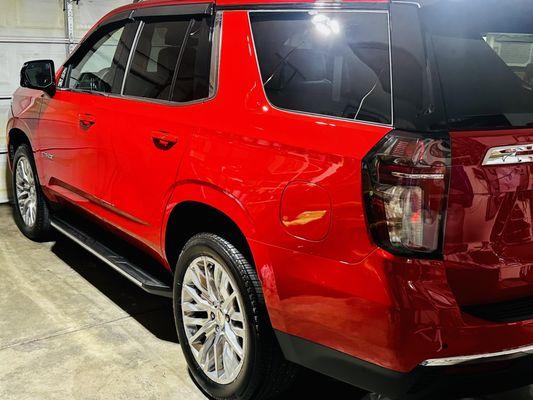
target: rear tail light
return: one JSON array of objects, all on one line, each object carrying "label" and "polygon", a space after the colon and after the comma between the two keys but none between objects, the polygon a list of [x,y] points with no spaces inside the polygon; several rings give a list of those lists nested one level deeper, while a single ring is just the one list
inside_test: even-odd
[{"label": "rear tail light", "polygon": [[450,164],[450,145],[448,136],[429,137],[396,131],[392,131],[363,159],[365,210],[371,234],[376,244],[394,254],[406,256],[424,256],[430,258],[442,258],[442,240]]}]

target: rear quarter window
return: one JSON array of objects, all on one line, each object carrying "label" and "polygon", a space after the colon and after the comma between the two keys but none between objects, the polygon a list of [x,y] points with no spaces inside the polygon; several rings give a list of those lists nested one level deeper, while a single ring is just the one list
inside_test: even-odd
[{"label": "rear quarter window", "polygon": [[262,79],[266,95],[271,104],[283,109],[348,119],[387,124],[391,124],[391,80],[388,14],[384,11],[351,11],[327,12],[305,11],[289,12],[250,12],[250,20]]}]

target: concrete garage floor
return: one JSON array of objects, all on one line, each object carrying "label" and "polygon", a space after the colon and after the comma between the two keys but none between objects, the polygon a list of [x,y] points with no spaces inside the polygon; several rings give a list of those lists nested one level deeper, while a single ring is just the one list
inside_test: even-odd
[{"label": "concrete garage floor", "polygon": [[[9,206],[3,204],[0,208],[0,400],[61,400],[134,399],[194,400],[205,399],[189,377],[175,333],[170,300],[148,295],[121,277],[97,259],[67,239],[58,235],[56,242],[41,244],[33,243],[22,236],[14,224]],[[356,400],[365,396],[361,391],[323,377],[308,372],[283,399],[308,398],[330,398],[333,392],[336,398]],[[497,400],[518,400],[533,399],[528,387],[514,392],[486,398]]]}]

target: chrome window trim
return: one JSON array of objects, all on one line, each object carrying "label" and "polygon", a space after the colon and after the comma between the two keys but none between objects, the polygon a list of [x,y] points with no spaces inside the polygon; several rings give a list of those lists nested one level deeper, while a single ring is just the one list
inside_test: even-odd
[{"label": "chrome window trim", "polygon": [[[392,64],[392,45],[391,30],[390,11],[382,9],[377,10],[373,9],[347,9],[327,7],[308,7],[310,8],[286,9],[281,8],[275,9],[242,10],[247,12],[249,28],[251,35],[253,47],[255,55],[256,67],[261,83],[263,93],[268,105],[273,109],[280,111],[298,115],[318,117],[359,124],[389,128],[393,128],[394,124],[394,104]],[[373,122],[357,119],[353,119],[327,115],[295,110],[287,109],[273,105],[270,101],[266,93],[262,79],[255,40],[251,24],[250,13],[269,12],[301,12],[316,11],[318,10],[322,12],[343,13],[372,13],[387,14],[389,49],[390,82],[391,90],[390,98],[391,98],[391,124]]]},{"label": "chrome window trim", "polygon": [[296,13],[318,11],[322,12],[341,13],[372,13],[389,14],[389,11],[386,9],[368,9],[360,8],[362,9],[352,8],[337,8],[329,6],[327,7],[316,7],[294,8],[288,8],[266,9],[257,9],[249,10],[245,9],[241,10],[227,10],[230,11],[243,11],[248,13],[248,14],[252,13],[275,12],[287,12]]},{"label": "chrome window trim", "polygon": [[397,0],[392,0],[392,4],[400,4],[413,5],[420,9],[422,8],[420,3],[415,1],[411,1]]},{"label": "chrome window trim", "polygon": [[142,102],[147,103],[156,104],[164,106],[170,106],[177,107],[188,106],[196,104],[204,103],[213,99],[211,98],[204,98],[187,102],[178,102],[166,100],[158,99],[152,99],[143,97],[128,95],[122,95],[110,93],[111,94],[105,94],[106,97],[125,100]]},{"label": "chrome window trim", "polygon": [[127,76],[130,70],[133,59],[135,52],[134,50],[137,48],[138,42],[143,30],[145,25],[145,21],[140,21],[133,41],[125,68],[122,82],[121,87],[120,95],[123,96],[124,92],[126,81]]},{"label": "chrome window trim", "polygon": [[271,4],[263,3],[256,3],[258,4],[244,2],[243,4],[234,4],[216,5],[217,10],[232,11],[248,11],[252,12],[257,11],[305,11],[311,9],[315,11],[320,11],[326,9],[330,10],[349,11],[358,11],[362,10],[375,11],[389,10],[390,2],[376,2],[371,0],[363,1],[348,2],[336,0],[330,1],[322,0],[315,3],[291,1],[280,3],[275,2]]},{"label": "chrome window trim", "polygon": [[[58,87],[56,91],[69,92],[97,96],[101,96],[118,99],[136,101],[173,107],[181,107],[204,103],[212,100],[217,96],[220,70],[220,60],[223,34],[222,29],[223,11],[217,11],[213,29],[213,38],[216,42],[213,40],[211,49],[210,80],[209,96],[199,99],[187,102],[179,102],[167,100],[156,99],[127,95],[123,94],[127,75],[133,58],[134,51],[136,47],[138,39],[142,31],[140,28],[145,25],[142,21],[139,26],[128,60],[128,64],[126,68],[122,84],[121,93],[107,93],[76,89]],[[213,68],[216,68],[216,74],[212,74]]]},{"label": "chrome window trim", "polygon": [[222,35],[223,13],[222,11],[217,11],[215,15],[214,27],[212,35],[212,46],[211,50],[210,71],[209,94],[209,99],[213,98],[217,95],[219,81],[220,77],[220,62],[222,43]]},{"label": "chrome window trim", "polygon": [[390,104],[391,108],[390,121],[390,126],[394,125],[394,93],[393,74],[392,51],[392,35],[391,14],[389,9],[387,12],[388,29],[389,47],[389,65],[390,71],[389,69],[390,79]]},{"label": "chrome window trim", "polygon": [[469,362],[483,360],[500,357],[516,355],[521,353],[526,354],[533,354],[533,344],[528,346],[520,347],[514,349],[496,352],[465,356],[460,356],[444,358],[430,359],[424,361],[419,365],[427,367],[434,367],[451,366]]}]

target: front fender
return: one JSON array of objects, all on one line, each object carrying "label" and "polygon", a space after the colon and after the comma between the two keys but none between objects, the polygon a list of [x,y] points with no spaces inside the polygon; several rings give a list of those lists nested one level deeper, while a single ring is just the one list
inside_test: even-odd
[{"label": "front fender", "polygon": [[12,153],[10,138],[11,140],[11,131],[16,130],[22,132],[27,138],[34,152],[36,151],[34,142],[31,133],[31,129],[29,125],[23,120],[12,115],[11,114],[8,120],[6,128],[6,139],[8,155],[8,164],[11,171],[13,167],[12,163],[14,154]]}]

